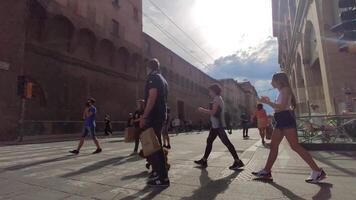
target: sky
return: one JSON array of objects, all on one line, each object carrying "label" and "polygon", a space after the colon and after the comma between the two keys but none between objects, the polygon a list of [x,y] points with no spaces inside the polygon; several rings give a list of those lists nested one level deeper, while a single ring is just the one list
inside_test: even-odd
[{"label": "sky", "polygon": [[[278,58],[278,46],[276,38],[272,38],[272,11],[271,0],[143,0],[144,24],[144,31],[185,59],[211,76],[216,79],[225,78],[232,78],[239,81],[249,80],[255,87],[260,96],[269,96],[274,99],[277,92],[270,90],[270,80],[273,73],[279,71]],[[178,29],[165,15],[160,12],[160,8],[175,24],[177,24],[185,33]]]}]

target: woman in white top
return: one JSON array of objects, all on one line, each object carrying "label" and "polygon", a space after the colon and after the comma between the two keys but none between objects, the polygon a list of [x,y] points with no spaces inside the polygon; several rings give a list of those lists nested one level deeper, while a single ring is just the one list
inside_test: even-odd
[{"label": "woman in white top", "polygon": [[260,101],[271,106],[275,111],[274,117],[276,122],[275,128],[272,137],[270,151],[267,162],[263,170],[257,172],[253,172],[254,175],[262,179],[272,180],[271,170],[274,163],[277,157],[279,144],[285,136],[291,147],[310,167],[313,170],[310,176],[306,180],[305,182],[316,183],[322,180],[326,177],[326,173],[320,168],[317,165],[311,156],[298,142],[296,126],[296,122],[294,114],[294,110],[296,107],[296,102],[295,97],[292,91],[287,75],[284,73],[277,73],[273,76],[271,85],[275,88],[279,90],[279,95],[276,102],[271,102],[268,97],[261,97]]}]

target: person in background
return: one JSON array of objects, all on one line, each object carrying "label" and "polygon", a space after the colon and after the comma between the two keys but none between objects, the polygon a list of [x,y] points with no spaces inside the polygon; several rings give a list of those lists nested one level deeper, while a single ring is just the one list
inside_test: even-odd
[{"label": "person in background", "polygon": [[171,149],[171,147],[169,135],[170,118],[170,110],[171,109],[167,108],[167,118],[165,122],[162,130],[163,142],[163,147],[168,148],[166,149]]},{"label": "person in background", "polygon": [[265,145],[265,137],[267,129],[268,123],[268,117],[266,112],[264,108],[263,109],[263,104],[258,104],[257,107],[257,109],[251,118],[251,119],[256,118],[257,120],[257,125],[259,132],[260,135],[262,140],[262,145]]},{"label": "person in background", "polygon": [[209,86],[209,96],[214,100],[210,105],[211,109],[207,109],[199,107],[197,111],[210,115],[210,119],[212,126],[209,135],[207,139],[207,143],[205,151],[203,158],[194,162],[204,168],[208,167],[207,161],[212,149],[213,143],[218,136],[223,143],[228,149],[234,159],[233,164],[228,168],[232,170],[236,170],[244,166],[244,163],[240,160],[235,148],[229,139],[225,131],[226,123],[224,118],[225,109],[224,102],[221,96],[222,91],[220,86],[216,84]]},{"label": "person in background", "polygon": [[138,149],[140,140],[140,135],[141,131],[139,125],[140,120],[143,114],[145,106],[145,101],[142,99],[136,101],[136,110],[133,115],[132,121],[133,125],[134,128],[135,126],[135,145],[134,150],[132,154],[133,155],[138,153]]},{"label": "person in background", "polygon": [[177,135],[180,131],[181,123],[181,121],[177,116],[172,122],[172,126],[174,130],[176,133]]},{"label": "person in background", "polygon": [[250,121],[248,115],[245,113],[243,113],[240,117],[242,129],[243,129],[243,138],[245,139],[249,138],[248,133],[249,127],[249,123]]},{"label": "person in background", "polygon": [[104,128],[105,135],[110,136],[108,135],[112,135],[112,126],[111,122],[110,115],[106,114],[105,117],[104,121],[105,123],[105,130]]},{"label": "person in background", "polygon": [[279,93],[277,100],[273,102],[266,96],[261,97],[260,101],[272,107],[275,111],[274,117],[276,122],[275,128],[273,133],[271,142],[269,155],[265,166],[262,170],[255,172],[251,173],[261,179],[273,180],[271,172],[273,166],[277,158],[279,150],[279,146],[284,137],[286,138],[288,142],[291,147],[309,166],[312,170],[311,174],[305,181],[309,183],[317,183],[327,177],[323,169],[319,167],[308,152],[299,144],[297,134],[297,128],[296,120],[294,115],[294,111],[296,108],[296,100],[289,82],[288,77],[284,72],[274,74],[271,83],[274,88],[278,89]]},{"label": "person in background", "polygon": [[226,126],[227,131],[231,136],[232,132],[232,124],[230,114],[227,112],[225,112],[225,116]]},{"label": "person in background", "polygon": [[69,152],[76,155],[79,154],[80,150],[84,143],[85,137],[90,133],[91,136],[95,145],[96,145],[96,150],[92,153],[95,154],[102,152],[102,148],[101,148],[99,143],[96,137],[95,131],[96,127],[96,116],[97,110],[95,106],[94,106],[96,101],[95,100],[94,98],[89,98],[87,101],[86,106],[83,113],[84,123],[84,130],[79,142],[77,149]]},{"label": "person in background", "polygon": [[134,123],[133,122],[133,113],[129,113],[127,121],[127,125],[125,126],[129,127],[133,127]]}]

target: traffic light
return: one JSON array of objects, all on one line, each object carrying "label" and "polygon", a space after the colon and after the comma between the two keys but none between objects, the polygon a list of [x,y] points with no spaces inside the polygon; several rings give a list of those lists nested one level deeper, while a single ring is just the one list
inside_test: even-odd
[{"label": "traffic light", "polygon": [[356,40],[356,0],[339,0],[339,4],[338,5],[341,10],[340,18],[342,22],[336,25],[331,28],[331,31],[336,32],[342,34],[339,38],[339,50],[342,52],[350,52],[354,51],[354,47]]},{"label": "traffic light", "polygon": [[25,76],[18,76],[17,81],[17,93],[21,98],[32,99],[33,95],[33,83]]}]

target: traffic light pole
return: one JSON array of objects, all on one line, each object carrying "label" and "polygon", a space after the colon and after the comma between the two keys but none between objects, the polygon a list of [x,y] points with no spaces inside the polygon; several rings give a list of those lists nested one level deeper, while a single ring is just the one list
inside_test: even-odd
[{"label": "traffic light pole", "polygon": [[[21,46],[22,46],[21,50],[19,51],[20,63],[20,75],[23,76],[25,75],[25,70],[24,61],[25,51],[26,37],[27,27],[28,25],[27,20],[29,16],[29,6],[27,1],[26,4],[24,7],[24,14],[23,18],[24,22],[24,26],[23,27],[25,28],[24,33],[22,36],[22,42]],[[21,142],[23,141],[24,133],[24,124],[26,105],[26,99],[25,97],[21,97],[21,103],[19,120],[18,124],[19,130],[19,136],[18,134],[17,142]]]}]

